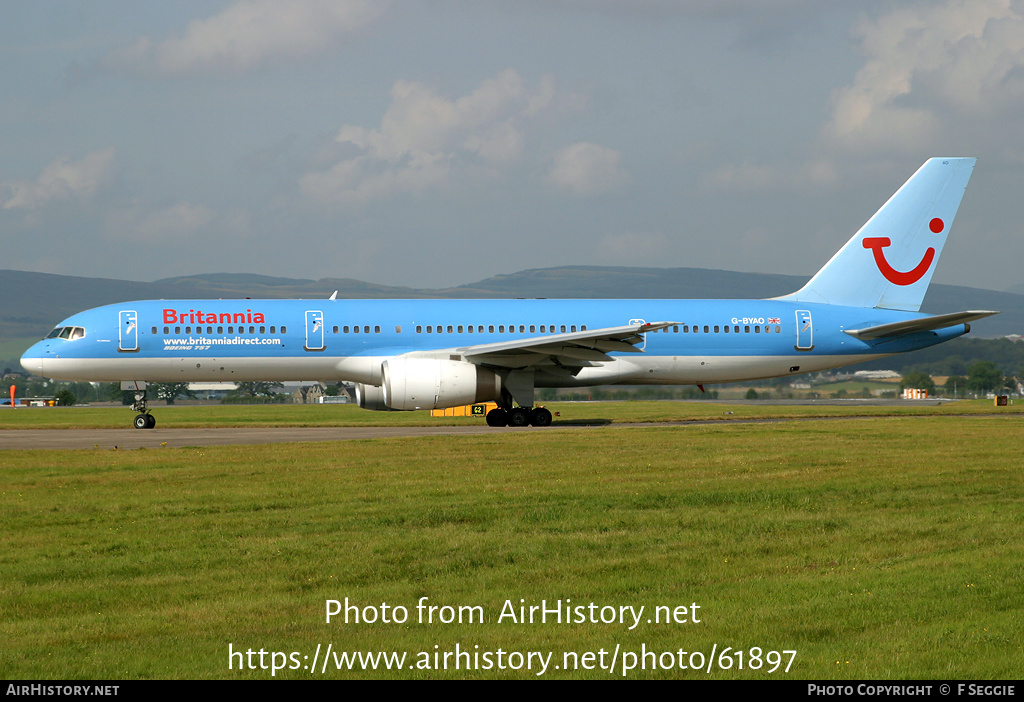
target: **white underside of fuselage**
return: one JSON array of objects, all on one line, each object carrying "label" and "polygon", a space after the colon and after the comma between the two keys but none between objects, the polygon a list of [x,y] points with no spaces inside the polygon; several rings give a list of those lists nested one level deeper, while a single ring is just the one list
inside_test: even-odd
[{"label": "white underside of fuselage", "polygon": [[[388,356],[333,357],[327,356],[307,356],[287,358],[236,357],[228,358],[135,358],[124,356],[114,359],[71,359],[49,358],[31,371],[50,378],[109,382],[144,380],[148,382],[207,382],[300,381],[319,380],[329,382],[346,381],[375,385],[381,384],[381,366]],[[834,368],[883,357],[890,354],[846,355],[795,354],[780,356],[649,356],[622,358],[585,367],[575,373],[559,368],[537,369],[535,387],[577,387],[622,384],[701,384],[722,383],[788,376]]]}]

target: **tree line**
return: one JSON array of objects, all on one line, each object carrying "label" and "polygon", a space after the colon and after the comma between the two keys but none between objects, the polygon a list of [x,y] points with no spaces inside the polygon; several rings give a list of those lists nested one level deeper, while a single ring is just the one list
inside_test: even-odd
[{"label": "tree line", "polygon": [[[6,368],[3,380],[3,399],[9,401],[9,387],[15,385],[15,398],[39,397],[55,399],[57,405],[68,406],[81,403],[98,402],[117,402],[130,406],[134,401],[134,391],[122,390],[119,383],[97,383],[65,381],[55,381],[40,377],[12,374],[10,368]],[[241,382],[223,398],[224,402],[231,403],[283,401],[284,396],[277,391],[283,388],[283,384],[278,382]],[[161,400],[171,406],[179,399],[197,399],[196,393],[189,388],[189,383],[149,383],[147,389],[147,395],[150,400]]]}]

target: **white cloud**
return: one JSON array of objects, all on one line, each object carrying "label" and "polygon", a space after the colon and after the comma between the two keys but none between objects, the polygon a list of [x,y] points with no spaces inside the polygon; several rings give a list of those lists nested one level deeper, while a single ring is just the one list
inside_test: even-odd
[{"label": "white cloud", "polygon": [[211,236],[215,238],[236,239],[246,236],[250,228],[249,216],[241,211],[231,211],[219,212],[205,205],[182,201],[152,211],[139,203],[108,213],[103,229],[105,238],[112,241],[132,241],[173,248],[179,245],[182,241],[193,240],[203,236]]},{"label": "white cloud", "polygon": [[712,172],[706,180],[712,187],[730,190],[749,191],[802,190],[808,187],[830,187],[838,181],[838,176],[833,165],[829,161],[819,159],[795,166],[768,166],[745,163],[738,166],[725,165]]},{"label": "white cloud", "polygon": [[385,0],[243,0],[233,4],[217,15],[190,23],[183,35],[158,42],[144,36],[133,46],[107,58],[104,62],[107,67],[134,72],[155,72],[166,75],[176,75],[211,72],[237,73],[282,60],[306,58],[329,50],[346,37],[370,24],[387,10],[389,3]]},{"label": "white cloud", "polygon": [[621,189],[629,179],[621,169],[619,163],[621,155],[618,151],[597,144],[586,142],[579,142],[560,149],[556,154],[552,167],[548,175],[548,182],[557,187],[582,195],[593,195],[610,193]]},{"label": "white cloud", "polygon": [[214,212],[207,207],[200,205],[193,205],[188,202],[181,202],[151,215],[142,221],[136,231],[140,233],[144,239],[156,239],[168,237],[176,239],[185,238],[194,234],[211,223],[214,218]]},{"label": "white cloud", "polygon": [[589,10],[603,10],[647,16],[679,15],[698,18],[715,17],[747,17],[753,14],[804,12],[814,11],[817,4],[811,0],[545,0],[546,4],[561,5]]},{"label": "white cloud", "polygon": [[847,149],[877,148],[916,151],[930,144],[938,136],[948,137],[965,118],[976,122],[1024,107],[1024,19],[1019,4],[1009,0],[950,0],[941,4],[923,4],[915,7],[895,10],[875,20],[861,23],[858,33],[866,61],[851,83],[834,94],[832,116],[824,134],[827,142]]},{"label": "white cloud", "polygon": [[526,142],[525,124],[548,110],[556,97],[552,79],[543,79],[537,89],[531,90],[515,71],[507,69],[494,78],[483,81],[471,94],[451,101],[423,84],[401,80],[396,82],[391,92],[392,102],[376,130],[347,124],[337,133],[336,142],[357,154],[341,160],[328,170],[309,174],[302,179],[302,189],[309,197],[325,203],[353,204],[382,198],[398,192],[416,192],[446,186],[455,173],[495,173],[521,158]]},{"label": "white cloud", "polygon": [[4,209],[13,210],[18,209],[35,210],[55,201],[61,201],[73,198],[90,199],[113,179],[115,168],[115,150],[110,148],[89,153],[81,161],[71,161],[66,158],[58,159],[46,167],[35,182],[6,182],[2,185],[11,195],[3,204]]}]

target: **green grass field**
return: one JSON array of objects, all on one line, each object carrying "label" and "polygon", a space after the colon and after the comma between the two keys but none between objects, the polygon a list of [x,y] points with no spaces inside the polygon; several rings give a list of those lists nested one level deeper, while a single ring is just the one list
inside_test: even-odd
[{"label": "green grass field", "polygon": [[[805,418],[850,416],[922,416],[1006,414],[1024,414],[1024,402],[996,408],[991,400],[963,401],[942,401],[938,404],[893,403],[886,405],[874,405],[851,400],[841,404],[775,404],[755,402],[666,401],[587,402],[553,402],[544,404],[556,415],[554,425],[564,425],[775,418]],[[481,417],[448,418],[430,416],[428,412],[373,412],[360,409],[354,405],[312,405],[236,405],[156,406],[151,408],[160,428],[215,427],[390,426],[483,425]],[[129,408],[121,406],[0,409],[0,429],[58,428],[77,429],[130,427],[133,414]]]},{"label": "green grass field", "polygon": [[[0,451],[0,641],[0,675],[6,678],[271,678],[271,662],[285,666],[277,678],[534,678],[543,659],[525,657],[529,651],[549,656],[543,678],[623,678],[622,662],[634,662],[626,678],[991,679],[1019,678],[1024,636],[1024,567],[1020,416],[987,416],[993,407],[958,403],[904,416],[793,424],[544,430],[471,436],[129,451]],[[576,606],[645,608],[640,623],[526,623],[498,620],[507,600],[517,607],[570,600]],[[755,408],[693,403],[627,403],[587,407],[583,416],[638,421],[664,411],[635,405],[668,405],[706,418]],[[384,651],[407,655],[402,671],[319,669],[328,643],[334,651]],[[382,604],[408,609],[405,623],[325,623],[325,602],[346,599],[380,618]],[[420,624],[415,607],[421,598],[438,607],[475,607],[483,621]],[[688,606],[698,603],[700,623],[647,623],[655,608]],[[434,669],[457,647],[492,663],[490,670]],[[267,670],[240,668],[245,656],[228,657],[232,651],[263,650]],[[244,425],[287,421],[252,418],[243,407],[219,420]],[[162,425],[185,423],[193,408],[160,409]],[[0,415],[4,427],[32,413],[20,410]],[[40,410],[55,418],[91,410]],[[399,422],[410,415],[362,414]],[[131,412],[110,410],[124,427]],[[805,410],[801,407],[770,407],[761,412]]]}]

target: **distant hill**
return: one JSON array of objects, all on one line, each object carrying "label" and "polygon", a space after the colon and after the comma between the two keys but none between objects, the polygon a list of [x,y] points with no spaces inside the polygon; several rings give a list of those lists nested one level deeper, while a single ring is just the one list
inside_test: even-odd
[{"label": "distant hill", "polygon": [[[711,298],[733,299],[774,297],[794,291],[807,281],[802,277],[689,268],[648,268],[568,266],[555,268],[535,269],[495,276],[470,284],[444,289],[424,289],[384,286],[347,278],[311,280],[247,274],[213,274],[161,279],[152,283],[4,270],[0,272],[0,344],[14,340],[40,338],[62,319],[84,309],[127,300],[193,298],[326,298],[338,289],[340,298],[663,298],[670,299]],[[1002,314],[974,323],[972,337],[995,337],[1024,332],[1024,295],[956,286],[932,285],[924,304],[924,311],[934,313],[976,309],[1000,310]]]}]

